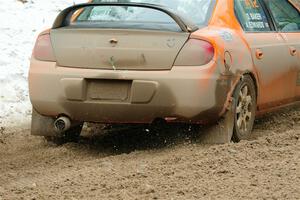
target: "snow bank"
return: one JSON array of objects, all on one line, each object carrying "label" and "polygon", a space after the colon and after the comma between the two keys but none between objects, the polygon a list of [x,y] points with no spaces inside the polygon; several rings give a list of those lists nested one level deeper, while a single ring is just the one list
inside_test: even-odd
[{"label": "snow bank", "polygon": [[81,3],[87,1],[79,0],[74,1],[70,0],[28,0],[28,2],[24,4],[16,0],[0,0],[0,126],[10,127],[15,126],[29,126],[31,110],[31,105],[29,100],[27,78],[30,58],[37,34],[43,30],[50,27],[58,13],[62,9],[75,3]]}]

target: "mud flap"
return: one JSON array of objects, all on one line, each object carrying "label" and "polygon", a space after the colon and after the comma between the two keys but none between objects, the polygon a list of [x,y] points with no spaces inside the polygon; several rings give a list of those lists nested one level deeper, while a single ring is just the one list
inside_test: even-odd
[{"label": "mud flap", "polygon": [[58,133],[55,131],[54,126],[54,119],[50,117],[46,117],[41,115],[34,110],[36,109],[32,109],[32,114],[31,129],[31,133],[32,135],[41,136],[57,136]]},{"label": "mud flap", "polygon": [[200,143],[205,144],[221,144],[230,143],[233,135],[234,123],[234,109],[235,101],[233,98],[232,101],[228,110],[222,118],[214,125],[206,127],[200,131],[200,135],[199,139]]}]

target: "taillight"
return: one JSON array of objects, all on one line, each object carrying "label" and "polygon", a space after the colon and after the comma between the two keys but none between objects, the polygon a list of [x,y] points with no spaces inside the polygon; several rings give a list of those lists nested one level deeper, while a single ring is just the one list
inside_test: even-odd
[{"label": "taillight", "polygon": [[185,45],[180,52],[175,62],[175,66],[199,66],[204,65],[208,63],[213,59],[214,55],[214,48],[211,43],[208,42],[203,40],[193,39],[189,39]]},{"label": "taillight", "polygon": [[50,33],[45,33],[47,34],[42,34],[38,36],[33,52],[33,55],[35,59],[43,61],[55,61],[55,57],[54,55],[52,46],[50,37]]}]

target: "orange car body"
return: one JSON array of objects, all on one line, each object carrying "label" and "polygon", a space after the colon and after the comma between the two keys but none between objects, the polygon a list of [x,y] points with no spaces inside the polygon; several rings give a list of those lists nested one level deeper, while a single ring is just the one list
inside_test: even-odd
[{"label": "orange car body", "polygon": [[[114,70],[108,66],[96,68],[79,58],[76,62],[85,64],[74,67],[74,60],[68,60],[64,58],[62,62],[42,61],[37,59],[33,54],[29,75],[30,96],[34,109],[43,116],[49,116],[54,118],[61,115],[65,115],[76,121],[88,121],[106,123],[150,123],[157,118],[162,118],[168,121],[176,122],[207,123],[218,120],[231,108],[233,93],[239,81],[246,75],[250,75],[255,83],[257,95],[257,116],[273,109],[300,101],[300,32],[265,31],[257,32],[245,31],[236,16],[234,0],[217,0],[210,19],[208,25],[188,34],[188,40],[196,39],[209,42],[214,47],[214,55],[211,61],[201,66],[190,66],[176,65],[177,61],[170,69],[161,69],[155,68],[146,71],[133,68],[122,70]],[[61,49],[54,52],[56,57],[60,57],[57,52],[63,52],[63,43],[72,44],[75,40],[72,35],[62,37],[59,28],[46,31],[40,35],[52,34],[52,43],[56,49]],[[122,40],[123,35],[117,30],[110,35],[106,32],[101,32],[107,40],[116,38]],[[257,7],[256,1],[248,0],[248,6]],[[103,41],[92,34],[91,38],[102,44]],[[88,61],[99,58],[87,54]],[[94,95],[90,92],[102,92],[103,96]],[[128,35],[134,35],[139,33],[127,30]],[[73,22],[82,12],[78,12],[73,17]],[[296,7],[300,2],[290,0]],[[59,44],[53,44],[53,40],[60,40]],[[107,50],[119,47],[107,46]],[[74,58],[80,55],[73,51]],[[81,45],[86,44],[84,40],[80,40]],[[132,42],[136,38],[126,38]]]}]

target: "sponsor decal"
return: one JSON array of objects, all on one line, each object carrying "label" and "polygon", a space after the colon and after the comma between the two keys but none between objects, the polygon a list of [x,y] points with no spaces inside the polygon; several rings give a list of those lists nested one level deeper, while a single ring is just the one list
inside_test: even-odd
[{"label": "sponsor decal", "polygon": [[223,30],[225,31],[220,31],[219,33],[223,40],[227,42],[231,42],[233,40],[233,36],[231,32],[227,31]]},{"label": "sponsor decal", "polygon": [[253,8],[259,8],[259,6],[257,2],[257,0],[246,0],[245,2],[247,7],[248,5],[248,7],[251,6]]}]

